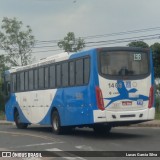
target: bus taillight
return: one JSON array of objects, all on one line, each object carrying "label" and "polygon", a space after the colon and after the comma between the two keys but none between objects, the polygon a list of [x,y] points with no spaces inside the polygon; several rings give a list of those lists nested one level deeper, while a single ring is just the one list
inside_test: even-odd
[{"label": "bus taillight", "polygon": [[153,91],[154,92],[153,86],[151,86],[149,95],[149,99],[148,108],[151,108],[153,105],[154,95]]},{"label": "bus taillight", "polygon": [[100,110],[105,110],[104,105],[103,97],[101,89],[97,86],[96,87],[96,95],[97,105]]}]

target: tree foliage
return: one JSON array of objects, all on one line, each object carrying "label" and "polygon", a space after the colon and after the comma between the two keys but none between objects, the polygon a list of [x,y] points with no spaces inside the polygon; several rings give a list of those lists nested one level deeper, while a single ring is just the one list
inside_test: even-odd
[{"label": "tree foliage", "polygon": [[154,44],[150,46],[152,50],[153,54],[154,69],[155,76],[156,78],[160,78],[160,43],[154,43]]},{"label": "tree foliage", "polygon": [[0,75],[6,68],[5,62],[6,60],[4,55],[0,55]]},{"label": "tree foliage", "polygon": [[15,18],[11,19],[6,17],[4,17],[2,21],[2,25],[1,27],[2,31],[0,31],[0,48],[4,50],[7,53],[5,58],[6,58],[7,63],[8,63],[12,66],[26,65],[30,63],[32,59],[31,52],[33,47],[35,43],[35,39],[33,35],[32,36],[32,31],[30,27],[31,26],[26,26],[26,28],[24,31],[22,21],[19,21]]},{"label": "tree foliage", "polygon": [[154,43],[154,44],[150,46],[146,43],[142,41],[134,41],[136,42],[132,42],[127,45],[127,46],[132,47],[136,47],[149,48],[149,46],[152,50],[153,54],[153,58],[154,70],[155,78],[160,78],[160,43]]},{"label": "tree foliage", "polygon": [[81,38],[75,38],[75,34],[72,32],[70,32],[66,35],[68,36],[65,36],[63,40],[59,41],[57,45],[61,48],[66,52],[76,52],[81,50],[85,47],[85,43],[83,39]]},{"label": "tree foliage", "polygon": [[132,47],[138,47],[145,48],[149,48],[149,45],[146,43],[142,41],[132,41],[134,42],[130,42],[127,46]]}]

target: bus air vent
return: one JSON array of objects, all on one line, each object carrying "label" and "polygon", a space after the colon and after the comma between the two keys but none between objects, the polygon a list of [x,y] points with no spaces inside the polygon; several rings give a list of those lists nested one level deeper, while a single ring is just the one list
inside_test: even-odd
[{"label": "bus air vent", "polygon": [[126,118],[135,117],[135,114],[130,114],[132,115],[120,115],[120,118]]}]

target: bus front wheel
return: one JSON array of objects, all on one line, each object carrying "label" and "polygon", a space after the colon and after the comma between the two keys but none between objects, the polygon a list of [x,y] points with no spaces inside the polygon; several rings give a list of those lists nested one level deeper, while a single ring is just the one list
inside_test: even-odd
[{"label": "bus front wheel", "polygon": [[20,120],[20,116],[18,111],[15,111],[14,116],[14,120],[17,128],[20,129],[25,129],[29,126],[28,125],[27,123],[21,123]]},{"label": "bus front wheel", "polygon": [[52,127],[53,133],[57,134],[61,134],[62,132],[62,127],[60,121],[60,119],[58,111],[54,111],[52,114]]}]

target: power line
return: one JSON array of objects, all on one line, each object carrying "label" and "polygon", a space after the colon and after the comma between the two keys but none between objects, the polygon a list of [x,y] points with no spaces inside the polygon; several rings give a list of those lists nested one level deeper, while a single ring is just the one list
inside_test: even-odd
[{"label": "power line", "polygon": [[57,45],[53,45],[55,46],[45,46],[33,47],[34,48],[48,48],[53,47],[57,47]]},{"label": "power line", "polygon": [[[136,39],[127,38],[125,39],[121,39],[117,40],[119,39],[116,40],[104,41],[99,44],[87,45],[86,44],[87,49],[89,47],[93,47],[106,45],[107,47],[107,45],[116,44],[128,42],[138,41],[151,40],[156,39],[160,39],[160,34],[155,35],[157,36],[151,36],[153,37],[149,36],[148,37],[146,36],[142,36]],[[58,49],[56,50],[48,50],[40,51],[32,52],[32,53],[47,52],[54,51],[58,51],[62,49]]]},{"label": "power line", "polygon": [[[126,38],[121,39],[123,38],[119,39],[112,40],[100,41],[87,42],[84,44],[98,43],[109,42],[113,41],[113,42],[122,40],[127,39],[125,40],[129,39],[127,40],[132,39],[141,38],[145,37],[156,36],[160,36],[160,34],[156,34],[152,35],[140,36],[136,37]],[[47,46],[33,47],[34,48],[54,48],[59,46],[55,45],[53,46]]]},{"label": "power line", "polygon": [[[150,31],[155,31],[160,30],[160,27],[155,27],[151,28],[148,28],[136,30],[132,30],[121,32],[107,33],[109,34],[98,35],[88,36],[82,37],[80,38],[87,39],[100,38],[105,37],[118,36],[123,35],[136,33],[140,33],[141,32],[142,33]],[[44,41],[38,40],[36,41],[38,46],[38,43],[57,43],[61,40],[48,40]]]},{"label": "power line", "polygon": [[107,36],[108,37],[121,35],[130,34],[143,32],[141,33],[145,32],[152,31],[160,30],[160,27],[153,27],[155,28],[150,28],[135,30],[133,30],[121,32],[109,33],[110,34],[96,35],[93,36],[81,37],[85,39],[96,38],[106,37]]},{"label": "power line", "polygon": [[[92,47],[100,45],[104,45],[113,44],[122,43],[135,41],[144,40],[158,39],[160,38],[160,34],[154,34],[152,35],[140,36],[134,37],[124,38],[118,39],[114,39],[103,41],[101,41],[87,42],[84,44],[92,44],[90,45],[86,45],[86,47]],[[53,50],[48,50],[34,51],[30,53],[44,53],[42,52],[46,53],[44,52],[59,51],[63,49],[51,49]],[[42,46],[40,47],[35,47],[36,49],[39,48],[43,48],[50,47],[54,48],[59,46]]]},{"label": "power line", "polygon": [[114,41],[112,42],[114,42],[123,40],[121,41],[126,40],[128,40],[140,38],[144,38],[156,36],[160,36],[160,34],[154,34],[152,35],[140,36],[134,37],[124,38],[112,40],[101,41],[87,42],[86,43],[86,44],[97,43],[110,42]]},{"label": "power line", "polygon": [[[84,44],[91,44],[102,43],[106,42],[105,43],[107,42],[112,43],[110,42],[115,42],[116,44],[116,41],[120,42],[118,41],[130,40],[134,39],[133,40],[135,39],[146,38],[156,36],[160,36],[160,34],[154,34],[152,35],[140,36],[125,38],[118,39],[114,39],[103,41],[99,41],[87,42]],[[44,46],[47,47],[53,47],[53,48],[58,46]]]},{"label": "power line", "polygon": [[116,44],[130,42],[138,41],[151,40],[156,39],[160,39],[160,36],[156,36],[158,37],[151,37],[143,38],[128,40],[124,40],[112,42],[105,43],[107,42],[100,44],[99,44],[95,45],[97,44],[85,46],[88,48],[89,47],[95,47],[99,45],[100,46],[106,45],[107,47],[107,45]]},{"label": "power line", "polygon": [[56,49],[54,50],[48,50],[38,51],[34,51],[30,53],[42,53],[54,51],[59,51],[63,49]]},{"label": "power line", "polygon": [[[114,39],[99,41],[94,41],[84,43],[86,44],[95,44],[93,45],[89,45],[85,47],[89,47],[106,44],[112,44],[121,43],[134,41],[143,40],[155,39],[159,39],[160,35],[160,34],[151,34],[153,35],[139,36],[126,38]],[[34,51],[30,53],[33,53],[48,52],[55,51],[59,51],[63,49],[52,49],[54,50],[50,50]],[[42,46],[36,47],[36,46],[31,49],[46,48],[54,48],[59,46],[55,45],[53,46],[51,45],[47,46]],[[150,28],[148,29],[142,29],[145,30],[150,30],[154,28]],[[160,30],[160,27],[156,27],[153,29],[157,28],[157,29],[159,28]],[[139,30],[134,30],[137,31],[141,31]],[[123,32],[118,32],[121,33],[125,33]],[[1,50],[3,50],[2,48]]]}]

